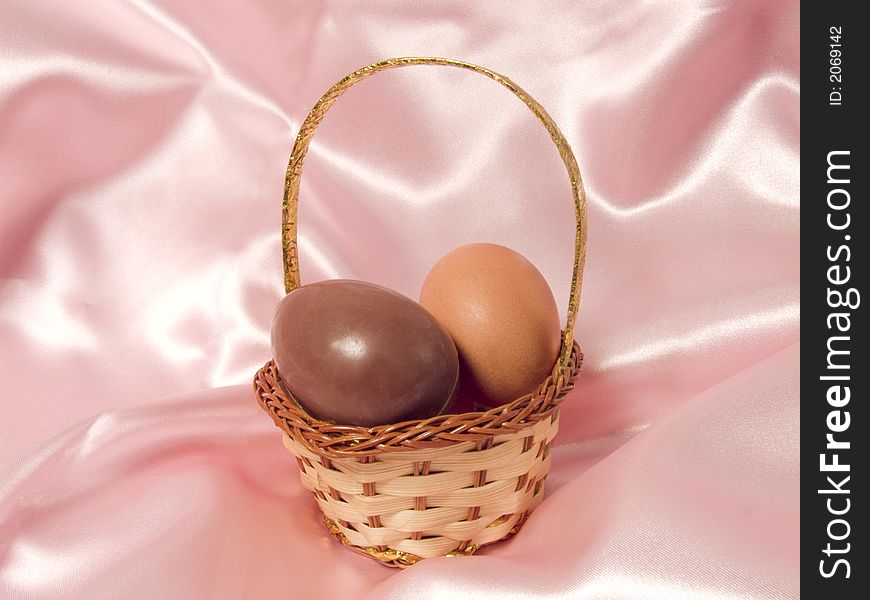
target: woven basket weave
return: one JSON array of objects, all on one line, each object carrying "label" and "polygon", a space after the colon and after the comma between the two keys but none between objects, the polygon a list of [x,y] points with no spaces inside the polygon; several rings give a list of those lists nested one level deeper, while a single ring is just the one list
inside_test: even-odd
[{"label": "woven basket weave", "polygon": [[285,447],[296,457],[303,486],[312,491],[328,529],[348,547],[390,566],[404,567],[429,557],[470,554],[485,545],[504,539],[516,532],[543,497],[543,486],[550,467],[550,449],[559,424],[559,405],[581,368],[582,354],[573,339],[586,247],[586,201],[577,161],[563,135],[545,110],[514,82],[487,69],[451,59],[410,57],[385,60],[358,70],[342,79],[323,95],[304,120],[294,146],[286,176],[282,217],[282,242],[286,292],[299,288],[296,218],[302,164],[315,131],[331,104],[347,89],[369,75],[387,69],[411,65],[442,65],[467,69],[489,77],[510,90],[527,105],[548,130],[569,173],[577,220],[574,259],[567,320],[559,357],[551,373],[534,392],[490,411],[448,415],[369,428],[328,423],[308,415],[281,384],[272,360],[255,375],[254,388],[258,401],[282,430]]}]

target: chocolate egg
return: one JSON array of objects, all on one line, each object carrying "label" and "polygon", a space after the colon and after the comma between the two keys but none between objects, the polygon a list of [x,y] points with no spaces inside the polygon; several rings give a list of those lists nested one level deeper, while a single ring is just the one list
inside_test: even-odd
[{"label": "chocolate egg", "polygon": [[504,404],[535,390],[551,372],[558,357],[561,343],[561,332],[557,308],[552,292],[543,276],[529,261],[513,250],[494,244],[472,244],[458,248],[441,259],[427,276],[422,289],[420,303],[439,320],[453,339],[460,356],[462,395],[470,395],[490,407]]},{"label": "chocolate egg", "polygon": [[343,424],[370,426],[430,417],[445,411],[451,405],[458,380],[458,361],[456,349],[450,337],[430,313],[407,297],[377,285],[351,280],[329,280],[303,286],[288,294],[278,305],[272,325],[272,351],[277,370],[286,389],[309,414],[323,420]]}]

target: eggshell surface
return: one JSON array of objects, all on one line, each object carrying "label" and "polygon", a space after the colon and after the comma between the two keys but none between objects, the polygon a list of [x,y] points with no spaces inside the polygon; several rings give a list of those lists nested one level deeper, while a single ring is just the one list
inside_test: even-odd
[{"label": "eggshell surface", "polygon": [[481,243],[463,246],[449,253],[434,266],[423,284],[420,304],[436,317],[452,338],[460,355],[460,393],[473,395],[481,402],[491,407],[503,404],[536,390],[551,372],[558,357],[561,341],[561,332],[557,307],[551,290],[545,279],[532,263],[513,250],[496,244]]}]

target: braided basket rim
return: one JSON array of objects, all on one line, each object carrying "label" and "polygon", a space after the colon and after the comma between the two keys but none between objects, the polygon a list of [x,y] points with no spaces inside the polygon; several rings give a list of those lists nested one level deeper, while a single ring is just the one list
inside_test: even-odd
[{"label": "braided basket rim", "polygon": [[567,365],[561,368],[557,362],[550,374],[537,390],[508,403],[484,412],[474,412],[440,415],[431,418],[370,427],[336,424],[320,420],[307,413],[281,384],[274,361],[270,360],[256,374],[253,384],[258,403],[278,427],[316,454],[330,458],[349,458],[362,459],[388,452],[439,448],[462,442],[476,442],[499,435],[514,434],[552,415],[565,396],[573,387],[574,381],[582,366],[583,355],[575,340]]}]

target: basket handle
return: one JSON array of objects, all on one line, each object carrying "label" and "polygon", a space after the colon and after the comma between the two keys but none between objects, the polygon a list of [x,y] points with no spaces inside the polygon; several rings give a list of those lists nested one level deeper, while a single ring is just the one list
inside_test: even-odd
[{"label": "basket handle", "polygon": [[563,368],[567,364],[573,345],[573,334],[579,303],[583,269],[585,261],[587,232],[586,221],[586,197],[577,161],[567,141],[547,111],[525,91],[508,78],[485,68],[457,60],[432,57],[405,57],[384,60],[359,69],[346,76],[331,87],[315,104],[303,122],[296,138],[287,169],[282,207],[282,245],[285,289],[288,293],[300,286],[297,240],[297,219],[298,199],[303,162],[316,129],[328,110],[345,91],[356,83],[379,71],[413,65],[440,65],[457,67],[480,73],[501,84],[522,100],[546,128],[557,148],[569,175],[574,200],[576,220],[575,248],[566,327],[562,335],[562,341],[558,365]]}]

